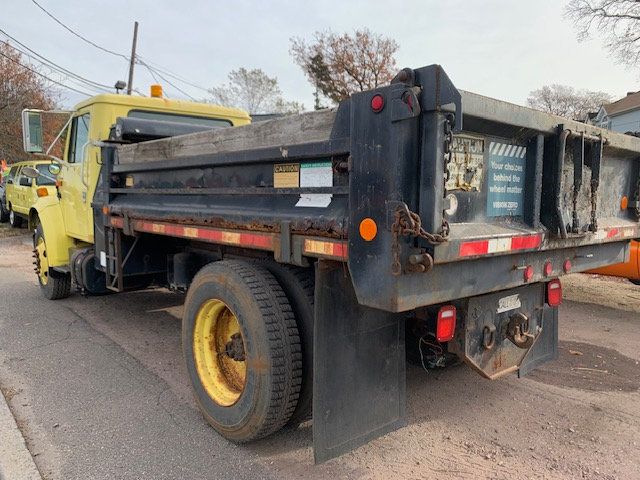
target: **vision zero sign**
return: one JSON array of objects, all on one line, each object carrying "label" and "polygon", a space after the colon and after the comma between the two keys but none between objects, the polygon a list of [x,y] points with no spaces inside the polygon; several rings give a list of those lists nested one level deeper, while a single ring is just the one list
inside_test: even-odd
[{"label": "vision zero sign", "polygon": [[496,142],[490,142],[487,170],[487,216],[493,217],[498,216],[521,216],[523,212],[524,189],[525,185],[526,147],[511,144]]}]

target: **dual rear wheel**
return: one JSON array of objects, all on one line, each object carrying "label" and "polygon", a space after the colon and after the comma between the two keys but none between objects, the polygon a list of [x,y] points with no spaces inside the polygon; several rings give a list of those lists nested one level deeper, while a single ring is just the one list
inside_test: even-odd
[{"label": "dual rear wheel", "polygon": [[[198,404],[206,420],[222,435],[235,442],[246,442],[263,437],[275,432],[294,419],[303,420],[311,406],[306,397],[309,386],[303,376],[303,343],[291,300],[292,292],[285,292],[282,285],[264,264],[224,260],[207,265],[195,276],[187,294],[183,319],[182,342],[188,371]],[[305,399],[301,404],[301,391]]]}]

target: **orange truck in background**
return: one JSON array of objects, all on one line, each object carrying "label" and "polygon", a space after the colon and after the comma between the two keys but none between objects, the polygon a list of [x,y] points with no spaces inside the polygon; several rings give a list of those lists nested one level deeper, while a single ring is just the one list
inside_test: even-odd
[{"label": "orange truck in background", "polygon": [[612,265],[589,271],[589,273],[593,273],[628,278],[633,283],[640,286],[640,241],[632,241],[630,251],[630,259],[626,262]]}]

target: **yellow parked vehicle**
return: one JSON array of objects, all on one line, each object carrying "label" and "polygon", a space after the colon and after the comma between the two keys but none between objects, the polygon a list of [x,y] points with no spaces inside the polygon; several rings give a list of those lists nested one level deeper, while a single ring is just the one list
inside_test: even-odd
[{"label": "yellow parked vehicle", "polygon": [[[5,208],[8,213],[10,223],[12,227],[19,228],[28,217],[31,206],[35,204],[38,198],[51,195],[55,196],[55,185],[56,179],[49,171],[49,165],[51,162],[47,160],[39,160],[37,161],[26,161],[17,163],[11,166],[9,173],[6,179]],[[32,178],[24,174],[24,170],[27,166],[38,171],[38,177]]]},{"label": "yellow parked vehicle", "polygon": [[[49,160],[49,174],[56,177],[56,194],[37,197],[21,215],[28,219],[29,228],[34,232],[34,251],[39,282],[45,296],[50,299],[63,298],[69,295],[71,286],[70,252],[94,244],[94,228],[92,203],[101,171],[100,154],[100,142],[108,140],[111,128],[119,117],[157,122],[157,138],[206,129],[224,128],[251,123],[251,119],[245,111],[208,104],[162,98],[161,86],[151,86],[151,97],[143,97],[114,94],[103,94],[92,97],[78,104],[70,114],[69,120],[54,142],[64,141],[63,157]],[[43,110],[23,110],[23,139],[25,152],[48,155],[53,145],[46,150],[43,144],[42,117]]]}]

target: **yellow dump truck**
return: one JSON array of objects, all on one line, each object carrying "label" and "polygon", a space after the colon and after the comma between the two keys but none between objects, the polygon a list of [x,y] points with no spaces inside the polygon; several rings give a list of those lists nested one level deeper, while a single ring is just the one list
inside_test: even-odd
[{"label": "yellow dump truck", "polygon": [[[23,212],[30,229],[41,233],[37,241],[39,283],[47,297],[59,297],[68,295],[70,290],[69,253],[73,249],[94,243],[94,229],[92,203],[100,170],[100,142],[108,139],[111,128],[119,117],[143,120],[147,123],[157,121],[162,128],[170,127],[172,133],[186,133],[211,128],[226,128],[250,123],[250,116],[245,111],[208,104],[162,98],[161,89],[152,88],[152,97],[143,97],[113,94],[103,94],[92,97],[78,104],[70,114],[69,120],[55,140],[64,142],[63,157],[50,164],[50,177],[56,177],[56,194],[39,197]],[[45,112],[34,110],[23,110],[24,134],[24,150],[30,153],[42,154],[46,151],[42,141],[42,116]],[[165,137],[162,132],[157,137]]]}]

